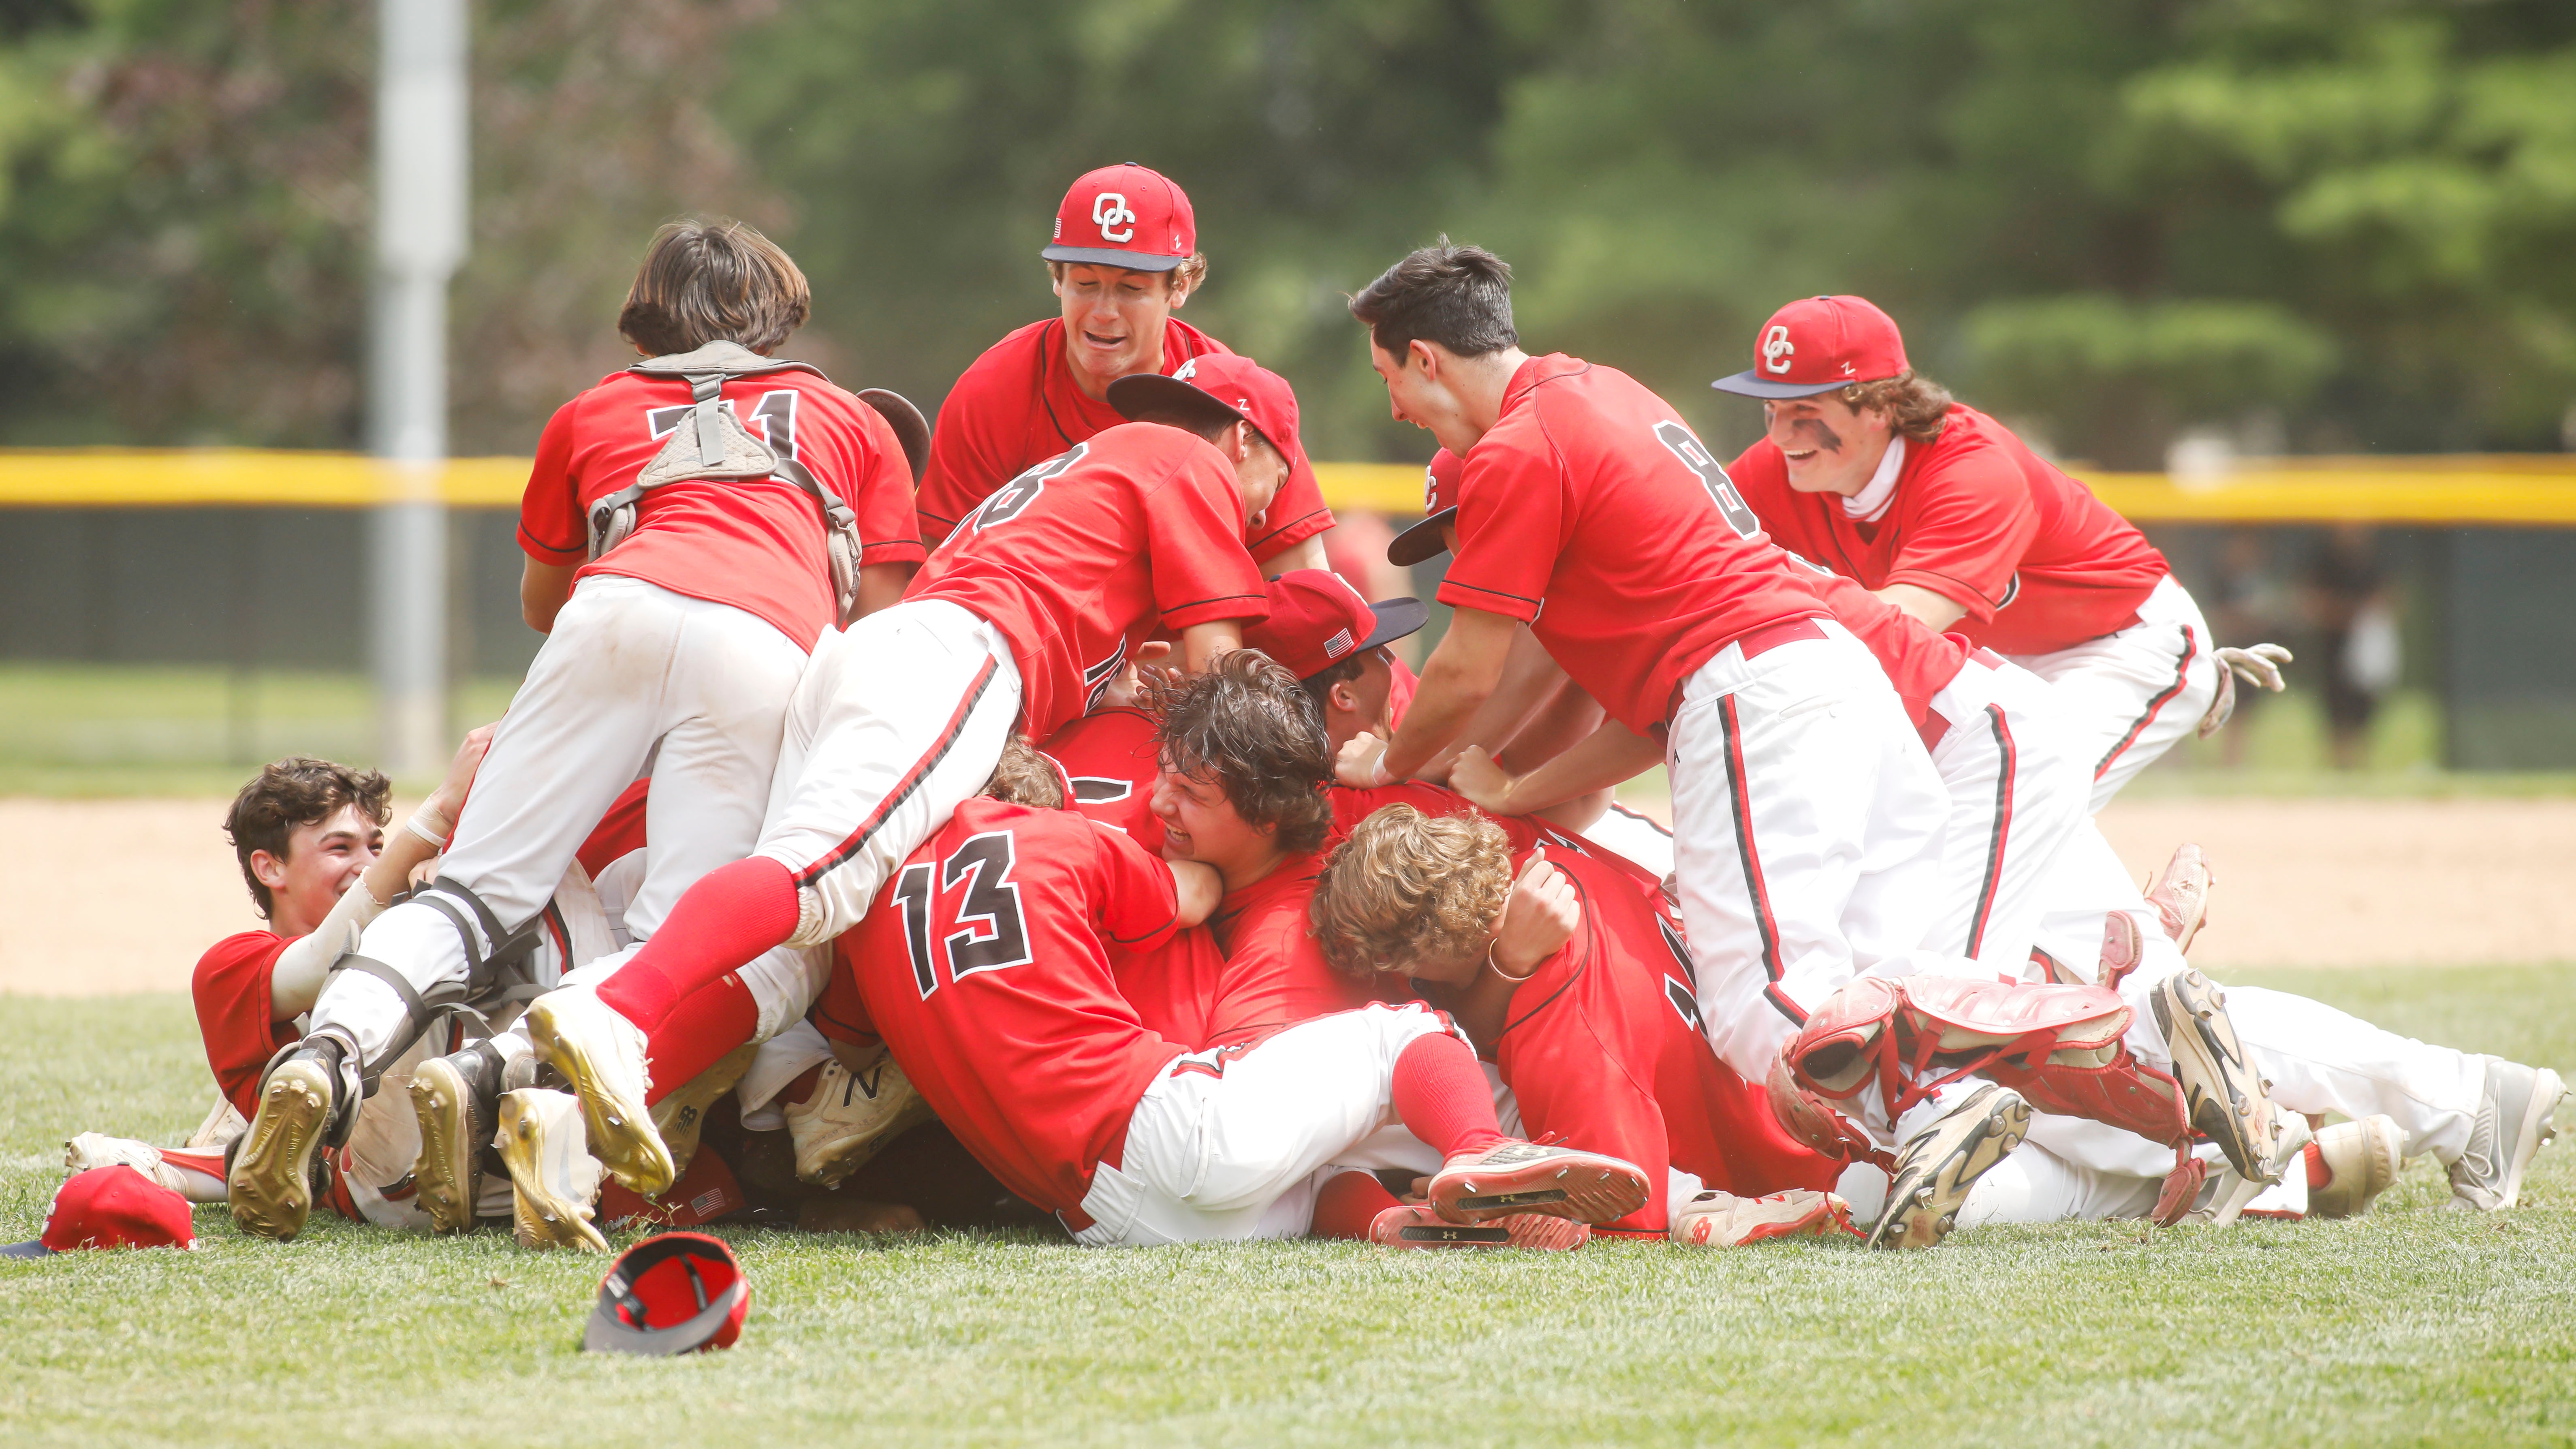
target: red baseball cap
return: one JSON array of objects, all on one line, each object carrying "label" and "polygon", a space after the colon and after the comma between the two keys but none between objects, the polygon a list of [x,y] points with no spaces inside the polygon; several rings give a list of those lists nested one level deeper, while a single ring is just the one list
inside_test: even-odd
[{"label": "red baseball cap", "polygon": [[1776,399],[1810,396],[1856,383],[1892,378],[1909,368],[1898,326],[1882,310],[1858,296],[1820,296],[1791,302],[1775,313],[1756,338],[1754,368],[1713,382],[1712,388],[1755,398]]},{"label": "red baseball cap", "polygon": [[1067,192],[1057,214],[1051,243],[1040,253],[1046,261],[1106,265],[1157,273],[1178,267],[1198,251],[1193,210],[1184,192],[1172,181],[1149,168],[1130,162],[1097,169],[1080,177]]},{"label": "red baseball cap", "polygon": [[1464,461],[1444,448],[1436,452],[1425,469],[1425,518],[1401,532],[1389,543],[1387,557],[1391,563],[1409,567],[1446,551],[1448,545],[1442,531],[1444,525],[1454,523]]},{"label": "red baseball cap", "polygon": [[94,1168],[68,1178],[55,1196],[41,1238],[0,1248],[0,1257],[35,1257],[82,1248],[193,1247],[193,1221],[187,1200],[127,1165]]},{"label": "red baseball cap", "polygon": [[1340,576],[1328,570],[1307,569],[1288,572],[1268,584],[1269,617],[1244,629],[1243,644],[1269,656],[1305,680],[1339,663],[1419,630],[1427,619],[1428,609],[1419,599],[1407,597],[1368,603]]},{"label": "red baseball cap", "polygon": [[646,1238],[620,1256],[604,1278],[582,1342],[583,1350],[663,1356],[730,1346],[738,1339],[750,1301],[749,1283],[726,1243],[714,1237],[692,1232],[667,1232]]},{"label": "red baseball cap", "polygon": [[1107,402],[1130,420],[1177,414],[1193,418],[1225,418],[1249,422],[1287,460],[1291,479],[1312,474],[1298,435],[1298,407],[1292,390],[1283,378],[1241,355],[1217,352],[1189,360],[1170,376],[1139,372],[1114,380],[1108,388]]}]

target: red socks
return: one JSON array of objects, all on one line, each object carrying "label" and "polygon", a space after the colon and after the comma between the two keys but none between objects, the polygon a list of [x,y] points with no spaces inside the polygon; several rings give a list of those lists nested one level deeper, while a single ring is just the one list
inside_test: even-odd
[{"label": "red socks", "polygon": [[1451,1035],[1422,1036],[1403,1049],[1392,1074],[1392,1100],[1407,1129],[1446,1159],[1504,1141],[1493,1106],[1490,1084],[1471,1049]]},{"label": "red socks", "polygon": [[1310,1232],[1312,1237],[1368,1240],[1374,1220],[1384,1209],[1400,1205],[1400,1201],[1384,1187],[1373,1173],[1346,1170],[1328,1181],[1317,1196]]},{"label": "red socks", "polygon": [[638,954],[598,987],[598,998],[652,1037],[685,999],[783,942],[794,932],[798,917],[797,889],[787,867],[770,858],[754,856],[714,870],[690,888]]},{"label": "red socks", "polygon": [[2333,1179],[2331,1171],[2324,1160],[2321,1149],[2312,1141],[2303,1148],[2307,1185],[2311,1190],[2329,1186]]},{"label": "red socks", "polygon": [[[647,1105],[656,1104],[750,1040],[758,1025],[757,1005],[747,986],[735,975],[729,973],[686,997],[647,1038],[646,1053],[653,1084],[647,1094]],[[623,970],[611,982],[623,979]]]}]

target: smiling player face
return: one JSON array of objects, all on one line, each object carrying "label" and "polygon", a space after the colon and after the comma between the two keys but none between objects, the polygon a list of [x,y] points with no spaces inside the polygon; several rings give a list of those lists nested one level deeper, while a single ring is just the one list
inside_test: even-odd
[{"label": "smiling player face", "polygon": [[1831,392],[1804,398],[1767,401],[1764,405],[1768,437],[1785,455],[1789,485],[1802,492],[1853,495],[1865,486],[1886,451],[1890,425],[1883,414],[1857,411]]},{"label": "smiling player face", "polygon": [[1066,328],[1069,365],[1093,382],[1083,390],[1098,397],[1116,377],[1161,370],[1164,328],[1173,308],[1185,294],[1171,289],[1169,273],[1086,264],[1067,264],[1055,286]]}]

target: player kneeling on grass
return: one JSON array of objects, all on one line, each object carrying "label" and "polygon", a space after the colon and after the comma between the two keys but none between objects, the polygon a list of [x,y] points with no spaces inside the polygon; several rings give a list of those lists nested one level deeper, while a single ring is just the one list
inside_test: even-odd
[{"label": "player kneeling on grass", "polygon": [[1148,947],[1207,914],[1217,899],[1215,872],[1197,864],[1159,862],[1121,835],[1068,811],[982,798],[968,801],[904,866],[844,954],[867,1019],[950,1130],[1012,1191],[1055,1214],[1089,1247],[1300,1235],[1308,1229],[1315,1172],[1381,1126],[1399,1120],[1447,1159],[1428,1196],[1443,1220],[1463,1225],[1527,1212],[1590,1223],[1632,1212],[1647,1188],[1637,1167],[1598,1154],[1513,1140],[1499,1130],[1483,1071],[1442,1015],[1419,1005],[1335,1013],[1251,1044],[1195,1053],[1148,1030],[1115,985],[1108,946]]}]

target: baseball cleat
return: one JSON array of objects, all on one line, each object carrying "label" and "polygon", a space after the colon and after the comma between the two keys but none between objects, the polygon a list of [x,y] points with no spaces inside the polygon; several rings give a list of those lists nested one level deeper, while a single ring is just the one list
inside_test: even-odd
[{"label": "baseball cleat", "polygon": [[2277,1143],[2266,1177],[2248,1178],[2226,1164],[2209,1173],[2196,1205],[2184,1215],[2184,1221],[2221,1227],[2230,1225],[2255,1205],[2264,1194],[2280,1184],[2287,1172],[2305,1172],[2304,1152],[2312,1138],[2305,1118],[2296,1114],[2283,1115]]},{"label": "baseball cleat", "polygon": [[604,1168],[587,1149],[580,1104],[566,1093],[525,1087],[505,1094],[499,1102],[497,1147],[514,1185],[514,1236],[521,1245],[533,1249],[561,1248],[606,1252],[608,1244],[591,1222]]},{"label": "baseball cleat", "polygon": [[2217,1144],[2241,1177],[2269,1179],[2279,1128],[2267,1083],[2260,1078],[2224,1010],[2224,995],[2197,970],[2186,970],[2157,985],[2151,997],[2156,1019],[2174,1059],[2174,1076],[2184,1090],[2185,1116],[2192,1128]]},{"label": "baseball cleat", "polygon": [[685,1173],[696,1152],[707,1109],[733,1089],[747,1071],[760,1048],[747,1042],[651,1107],[652,1120],[672,1160],[675,1178]]},{"label": "baseball cleat", "polygon": [[414,1074],[409,1087],[422,1145],[414,1170],[418,1204],[430,1218],[433,1233],[473,1232],[483,1176],[482,1150],[492,1143],[497,1130],[502,1064],[498,1053],[472,1046],[463,1052],[425,1062]]},{"label": "baseball cleat", "polygon": [[260,1088],[257,1112],[237,1151],[227,1181],[227,1197],[234,1220],[245,1233],[282,1242],[293,1239],[302,1229],[312,1206],[312,1164],[333,1116],[337,1072],[319,1049],[291,1055],[274,1069]]},{"label": "baseball cleat", "polygon": [[1702,1191],[1670,1213],[1670,1239],[1673,1243],[1715,1247],[1733,1247],[1776,1238],[1797,1237],[1862,1236],[1851,1220],[1849,1206],[1836,1194],[1811,1189],[1794,1189],[1757,1198],[1743,1198],[1719,1190]]},{"label": "baseball cleat", "polygon": [[655,1197],[676,1178],[676,1168],[646,1103],[651,1084],[644,1032],[601,1001],[589,985],[562,987],[536,1000],[527,1011],[529,1034],[539,1061],[553,1068],[571,1086],[579,1101],[590,1149],[621,1185],[643,1196]]},{"label": "baseball cleat", "polygon": [[2329,1174],[2327,1182],[2308,1188],[2308,1210],[2311,1215],[2332,1218],[2354,1217],[2366,1212],[2377,1196],[2395,1183],[2403,1168],[2402,1132],[2393,1118],[2383,1114],[2328,1126],[2317,1133],[2306,1154]]},{"label": "baseball cleat", "polygon": [[2019,1093],[1989,1082],[1904,1145],[1892,1177],[1887,1204],[1867,1240],[1871,1247],[1898,1249],[1934,1247],[1948,1236],[1975,1181],[2023,1143],[2032,1113]]},{"label": "baseball cleat", "polygon": [[889,1053],[863,1072],[852,1073],[836,1059],[824,1063],[811,1097],[785,1105],[784,1112],[796,1155],[796,1170],[799,1180],[834,1188],[905,1130],[932,1117],[933,1112]]},{"label": "baseball cleat", "polygon": [[2567,1091],[2557,1073],[2490,1056],[2485,1059],[2485,1079],[2468,1146],[2449,1168],[2454,1208],[2493,1211],[2513,1208],[2532,1156],[2555,1137],[2554,1114]]},{"label": "baseball cleat", "polygon": [[1634,1212],[1648,1200],[1648,1186],[1642,1169],[1619,1158],[1560,1146],[1506,1138],[1494,1146],[1452,1157],[1430,1181],[1426,1196],[1441,1218],[1455,1224],[1473,1224],[1518,1213],[1536,1213],[1593,1224],[1611,1221]]},{"label": "baseball cleat", "polygon": [[71,1176],[106,1166],[128,1166],[170,1191],[187,1195],[187,1182],[177,1170],[164,1162],[160,1149],[137,1139],[117,1138],[94,1132],[82,1132],[66,1142],[65,1165]]},{"label": "baseball cleat", "polygon": [[1510,1214],[1467,1225],[1447,1222],[1430,1206],[1406,1204],[1385,1208],[1372,1221],[1368,1240],[1382,1246],[1407,1249],[1506,1248],[1542,1251],[1571,1251],[1587,1244],[1592,1230],[1585,1224],[1561,1217],[1532,1212]]},{"label": "baseball cleat", "polygon": [[2196,843],[2178,845],[2163,873],[2144,895],[2155,907],[2167,934],[2185,953],[2206,921],[2208,898],[2215,881],[2204,851]]}]

